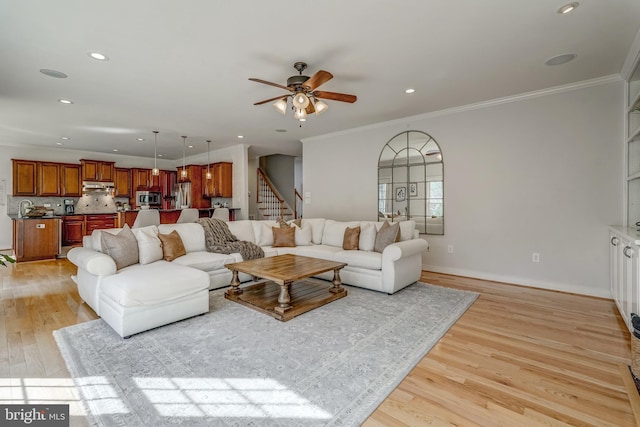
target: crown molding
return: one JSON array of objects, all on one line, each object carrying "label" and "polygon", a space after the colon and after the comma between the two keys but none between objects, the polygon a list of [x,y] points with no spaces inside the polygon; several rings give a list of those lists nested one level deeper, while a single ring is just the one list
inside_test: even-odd
[{"label": "crown molding", "polygon": [[622,82],[623,79],[620,74],[606,76],[582,81],[564,85],[556,86],[544,89],[480,102],[426,113],[392,120],[354,128],[322,135],[301,139],[302,143],[322,140],[338,136],[348,135],[354,133],[397,125],[404,125],[412,121],[416,121],[474,110],[481,109],[524,100],[587,88],[615,82]]}]

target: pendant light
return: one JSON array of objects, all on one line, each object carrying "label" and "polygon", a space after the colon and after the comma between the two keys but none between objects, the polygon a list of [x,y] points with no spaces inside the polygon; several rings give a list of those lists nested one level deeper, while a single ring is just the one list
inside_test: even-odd
[{"label": "pendant light", "polygon": [[183,140],[183,164],[181,173],[181,177],[182,179],[186,179],[187,177],[187,173],[185,165],[185,158],[186,144],[186,140],[187,136],[182,136]]},{"label": "pendant light", "polygon": [[157,134],[160,132],[155,130],[153,131],[154,135],[154,167],[152,170],[152,175],[155,176],[159,176],[159,170],[157,167]]},{"label": "pendant light", "polygon": [[207,168],[206,179],[209,180],[213,179],[212,178],[212,175],[210,169],[210,146],[211,140],[207,140],[207,149],[208,147],[207,158],[208,159]]}]

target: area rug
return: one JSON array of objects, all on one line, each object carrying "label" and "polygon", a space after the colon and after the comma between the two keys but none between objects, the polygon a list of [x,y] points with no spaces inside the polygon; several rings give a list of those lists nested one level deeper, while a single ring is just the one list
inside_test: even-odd
[{"label": "area rug", "polygon": [[100,319],[60,329],[54,335],[92,424],[102,426],[355,426],[360,425],[393,390],[477,298],[477,294],[420,283],[416,283],[392,295],[347,286],[348,296],[283,323],[259,312],[224,299],[222,290],[210,291],[210,313],[142,333],[124,340]]}]

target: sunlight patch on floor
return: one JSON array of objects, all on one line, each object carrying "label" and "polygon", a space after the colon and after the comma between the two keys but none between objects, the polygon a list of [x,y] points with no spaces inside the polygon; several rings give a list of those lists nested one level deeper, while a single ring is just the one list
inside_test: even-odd
[{"label": "sunlight patch on floor", "polygon": [[229,378],[164,378],[160,377],[150,378],[132,378],[136,384],[154,406],[160,415],[170,417],[239,417],[262,418],[329,419],[333,416],[273,379]]}]

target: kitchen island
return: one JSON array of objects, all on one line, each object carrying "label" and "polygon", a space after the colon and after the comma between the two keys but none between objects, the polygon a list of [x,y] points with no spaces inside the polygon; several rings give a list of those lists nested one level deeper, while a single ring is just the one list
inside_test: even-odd
[{"label": "kitchen island", "polygon": [[[129,210],[127,211],[119,211],[117,214],[116,227],[120,228],[127,224],[132,227],[137,215],[140,210]],[[160,217],[160,223],[165,224],[176,223],[182,210],[180,209],[159,209]],[[198,209],[200,218],[210,218],[215,208],[202,208]],[[228,208],[230,213],[230,220],[235,220],[235,211],[240,210],[237,208]]]},{"label": "kitchen island", "polygon": [[25,217],[20,218],[16,215],[8,215],[12,218],[13,232],[13,248],[15,253],[15,257],[17,262],[55,259],[61,250],[61,216]]}]

